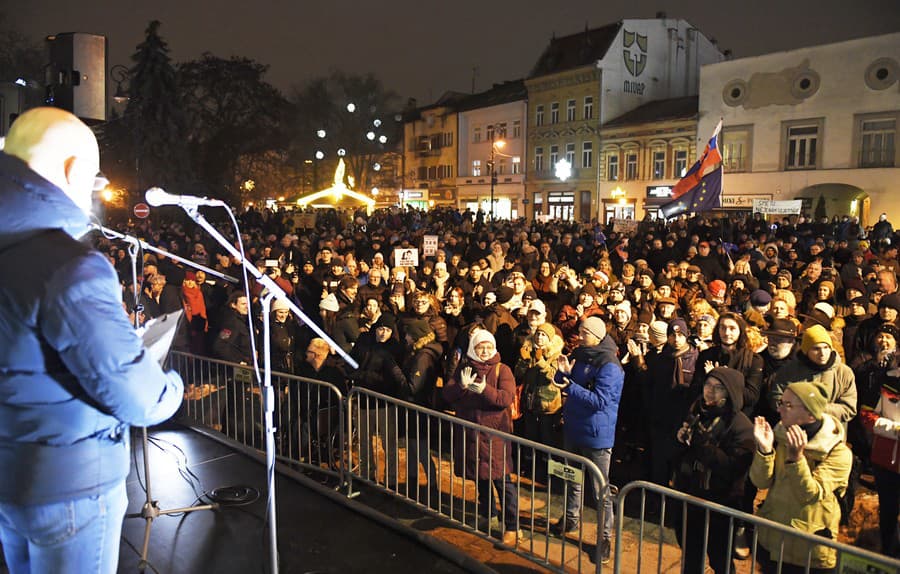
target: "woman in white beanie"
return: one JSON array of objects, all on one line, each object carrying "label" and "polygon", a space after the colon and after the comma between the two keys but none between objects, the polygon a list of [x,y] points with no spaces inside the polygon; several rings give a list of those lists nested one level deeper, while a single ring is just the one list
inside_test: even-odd
[{"label": "woman in white beanie", "polygon": [[[470,335],[467,353],[443,389],[444,399],[451,404],[459,418],[508,433],[513,433],[512,420],[509,409],[515,394],[515,379],[509,367],[501,363],[494,336],[488,330],[476,329]],[[510,445],[497,435],[458,429],[455,435],[461,442],[455,462],[455,473],[476,482],[478,494],[478,517],[495,523],[497,530],[501,527],[496,507],[494,488],[500,496],[500,501],[503,506],[502,539],[504,544],[514,546],[523,536],[518,524],[518,490],[509,473],[513,467]]]}]

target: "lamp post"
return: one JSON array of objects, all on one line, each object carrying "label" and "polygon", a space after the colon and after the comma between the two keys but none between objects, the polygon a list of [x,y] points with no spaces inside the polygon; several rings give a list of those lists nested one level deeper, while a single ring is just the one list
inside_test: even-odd
[{"label": "lamp post", "polygon": [[497,180],[495,166],[495,152],[497,148],[504,148],[505,142],[503,139],[495,140],[496,130],[491,131],[491,137],[490,158],[488,163],[488,167],[490,171],[490,220],[493,225],[495,218],[494,191]]}]

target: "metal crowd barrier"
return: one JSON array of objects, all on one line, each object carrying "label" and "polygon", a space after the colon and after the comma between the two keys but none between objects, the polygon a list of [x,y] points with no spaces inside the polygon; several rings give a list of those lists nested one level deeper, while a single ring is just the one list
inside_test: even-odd
[{"label": "metal crowd barrier", "polygon": [[[502,479],[497,484],[472,472],[463,472],[467,467],[477,469],[481,464],[479,449],[474,449],[474,461],[464,446],[468,440],[485,444],[489,459],[502,452],[502,475],[507,476],[517,492],[518,512],[506,520],[516,522],[513,531],[524,530],[524,540],[516,540],[514,550],[526,558],[558,571],[603,571],[599,540],[604,517],[602,501],[610,494],[610,486],[596,465],[587,458],[473,423],[363,388],[355,387],[348,394],[350,456],[354,459],[349,481],[360,480],[412,502],[425,510],[471,529],[484,536],[501,539],[504,531],[504,510],[509,507],[511,493]],[[566,491],[573,483],[582,486],[581,522],[577,530],[559,538],[547,536],[550,524],[567,513]],[[480,511],[477,502],[479,493],[497,492],[494,507],[499,513],[498,523],[491,527],[490,517]],[[587,483],[600,485],[596,492]]]},{"label": "metal crowd barrier", "polygon": [[[841,574],[900,574],[900,560],[809,533],[652,483],[637,480],[624,486],[619,492],[617,502],[615,573],[672,572],[671,543],[665,540],[668,527],[680,527],[684,540],[689,536],[689,514],[695,525],[702,529],[702,564],[698,572],[707,571],[707,552],[710,548],[710,532],[723,526],[722,521],[727,521],[726,565],[729,574],[739,569],[743,572],[758,572],[759,529],[772,529],[781,535],[779,548],[771,549],[770,558],[774,563],[774,572],[779,574],[789,567],[783,556],[785,542],[790,539],[808,542],[805,564],[792,566],[791,572],[798,566],[807,574],[816,571],[812,563],[813,553],[822,548],[836,550],[837,562],[834,572]],[[632,514],[637,514],[636,550],[633,554],[634,562],[623,560],[623,539],[626,520],[625,509],[630,496],[637,499],[637,509],[631,501]],[[735,570],[730,569],[735,530],[742,524],[746,525],[748,533],[752,529],[748,542],[750,549],[749,569],[739,562]],[[680,551],[677,573],[693,574],[693,570],[686,564],[685,553]],[[648,517],[648,499],[654,505],[653,520]],[[645,554],[645,546],[652,551]],[[663,557],[666,546],[668,557]]]},{"label": "metal crowd barrier", "polygon": [[[345,484],[347,471],[345,399],[335,384],[281,373],[272,373],[272,382],[276,403],[273,415],[276,432],[276,455],[278,459],[311,470],[339,478],[339,484]],[[181,415],[195,423],[220,432],[229,438],[252,448],[263,449],[265,444],[262,394],[256,382],[251,367],[174,351],[169,354],[169,367],[179,372],[185,382],[185,399]]]}]

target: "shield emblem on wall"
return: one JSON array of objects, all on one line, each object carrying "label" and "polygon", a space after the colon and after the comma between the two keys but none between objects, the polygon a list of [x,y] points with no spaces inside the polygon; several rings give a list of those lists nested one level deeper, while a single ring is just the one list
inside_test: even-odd
[{"label": "shield emblem on wall", "polygon": [[647,61],[648,36],[623,30],[623,44],[624,48],[623,53],[624,62],[629,73],[633,76],[639,76],[645,68]]}]

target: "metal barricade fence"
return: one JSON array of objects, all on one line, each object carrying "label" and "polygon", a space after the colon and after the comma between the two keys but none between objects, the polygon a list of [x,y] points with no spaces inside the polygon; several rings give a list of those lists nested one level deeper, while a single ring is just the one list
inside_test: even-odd
[{"label": "metal barricade fence", "polygon": [[[522,556],[557,571],[602,571],[601,540],[605,515],[613,516],[610,486],[596,464],[588,458],[486,427],[363,388],[355,387],[348,394],[348,449],[353,460],[350,481],[360,480],[411,501],[426,510],[469,528],[484,536],[502,539],[505,532],[518,533],[507,537],[507,542]],[[578,511],[581,520],[574,531],[551,537],[547,531],[554,520],[567,515],[571,496],[575,490],[593,493],[588,503],[583,495]],[[608,511],[601,502],[608,499]],[[498,517],[492,521],[490,515],[496,512]]]},{"label": "metal barricade fence", "polygon": [[[705,572],[709,561],[706,555],[724,552],[724,570],[716,569],[717,574],[728,574],[732,572],[757,572],[761,546],[759,539],[760,529],[769,529],[779,534],[780,546],[768,550],[771,560],[771,572],[780,573],[788,570],[789,563],[784,560],[785,543],[790,540],[808,544],[805,564],[793,565],[790,571],[816,572],[813,555],[831,548],[836,554],[837,563],[833,572],[840,574],[900,574],[900,561],[886,556],[806,532],[649,482],[635,481],[624,486],[617,495],[615,573],[640,574],[644,572],[693,574]],[[732,558],[734,535],[737,528],[743,525],[752,532],[749,542],[750,558],[732,570]],[[629,548],[636,546],[635,551],[623,556],[626,519],[625,508],[630,503],[630,513],[637,516],[634,525],[636,541],[628,544]],[[651,522],[648,501],[653,508]],[[673,542],[669,528],[675,531]],[[698,539],[695,530],[701,530]],[[686,546],[687,551],[678,551]]]},{"label": "metal barricade fence", "polygon": [[[272,373],[272,382],[275,401],[273,420],[276,433],[276,457],[283,461],[288,461],[308,469],[338,477],[340,484],[344,484],[348,461],[345,434],[346,424],[345,403],[343,395],[335,385],[325,382],[281,373]],[[174,351],[169,354],[169,366],[180,374],[185,384],[185,399],[182,412],[185,417],[198,424],[220,432],[229,438],[252,448],[263,449],[265,444],[264,409],[261,390],[257,384],[251,367]]]}]

